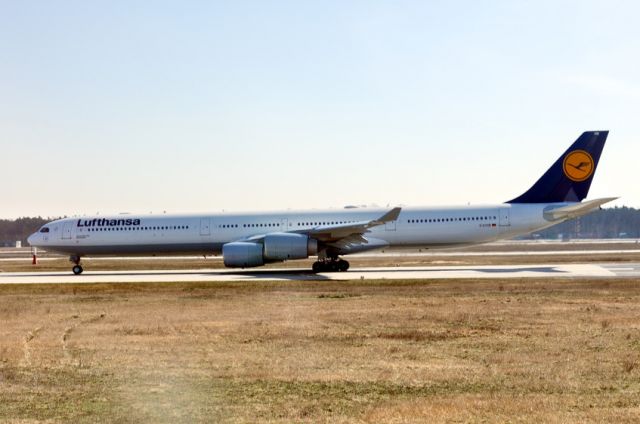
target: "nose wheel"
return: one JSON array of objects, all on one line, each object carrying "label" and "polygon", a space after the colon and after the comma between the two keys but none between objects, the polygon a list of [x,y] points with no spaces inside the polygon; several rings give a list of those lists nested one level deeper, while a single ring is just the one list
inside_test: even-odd
[{"label": "nose wheel", "polygon": [[330,259],[326,260],[315,261],[312,267],[313,272],[317,273],[322,272],[346,272],[349,268],[350,265],[348,261],[341,259]]},{"label": "nose wheel", "polygon": [[72,268],[72,272],[76,275],[78,275],[82,274],[83,270],[83,268],[80,264],[80,257],[78,256],[71,256],[69,260],[75,264]]}]

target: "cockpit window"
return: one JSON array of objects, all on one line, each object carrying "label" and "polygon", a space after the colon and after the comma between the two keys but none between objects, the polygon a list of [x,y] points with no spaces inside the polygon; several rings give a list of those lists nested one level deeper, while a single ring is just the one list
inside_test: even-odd
[{"label": "cockpit window", "polygon": [[42,233],[49,233],[49,231],[50,231],[48,227],[44,227],[39,231]]}]

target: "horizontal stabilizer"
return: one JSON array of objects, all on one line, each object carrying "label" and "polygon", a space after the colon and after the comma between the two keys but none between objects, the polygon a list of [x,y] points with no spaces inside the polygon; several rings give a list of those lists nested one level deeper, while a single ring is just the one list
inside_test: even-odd
[{"label": "horizontal stabilizer", "polygon": [[575,218],[586,214],[598,208],[604,204],[617,199],[617,197],[611,197],[607,198],[602,198],[564,206],[554,208],[544,211],[544,218],[550,221],[554,221]]}]

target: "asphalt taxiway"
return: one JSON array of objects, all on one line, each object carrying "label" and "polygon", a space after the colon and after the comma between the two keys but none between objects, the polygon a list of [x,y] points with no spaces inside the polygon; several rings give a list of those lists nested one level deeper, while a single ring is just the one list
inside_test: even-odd
[{"label": "asphalt taxiway", "polygon": [[640,278],[640,263],[615,263],[611,264],[549,264],[527,265],[441,266],[351,268],[348,272],[321,273],[315,274],[306,269],[279,268],[240,270],[217,269],[205,270],[106,271],[86,271],[77,277],[70,272],[28,272],[0,273],[0,284],[91,283],[192,282],[259,281],[306,280],[312,281],[323,280],[404,279],[423,279],[500,278],[584,278],[589,277],[604,278],[619,277]]}]

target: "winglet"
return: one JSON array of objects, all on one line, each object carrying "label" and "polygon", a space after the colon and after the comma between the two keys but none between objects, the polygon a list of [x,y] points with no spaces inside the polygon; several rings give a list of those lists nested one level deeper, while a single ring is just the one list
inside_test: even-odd
[{"label": "winglet", "polygon": [[385,224],[387,222],[389,222],[397,220],[401,211],[402,207],[396,207],[391,210],[379,218],[370,222],[370,226],[373,226]]}]

